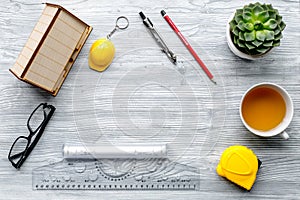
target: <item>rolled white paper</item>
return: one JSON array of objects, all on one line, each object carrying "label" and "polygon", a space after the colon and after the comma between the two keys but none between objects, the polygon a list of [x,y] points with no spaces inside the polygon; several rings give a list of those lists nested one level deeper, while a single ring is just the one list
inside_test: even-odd
[{"label": "rolled white paper", "polygon": [[167,158],[167,144],[161,145],[74,145],[64,144],[63,147],[63,157],[66,159],[114,159],[118,158],[123,159],[128,159],[132,158],[136,159],[155,158]]}]

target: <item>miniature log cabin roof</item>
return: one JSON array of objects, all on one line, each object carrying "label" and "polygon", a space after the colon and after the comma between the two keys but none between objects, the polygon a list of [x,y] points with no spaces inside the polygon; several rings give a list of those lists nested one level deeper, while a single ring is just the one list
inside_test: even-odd
[{"label": "miniature log cabin roof", "polygon": [[33,85],[37,86],[49,92],[55,96],[59,90],[68,73],[91,31],[92,27],[88,25],[62,7],[58,5],[46,3],[45,7],[42,14],[29,37],[15,64],[11,67],[10,71],[18,78]]}]

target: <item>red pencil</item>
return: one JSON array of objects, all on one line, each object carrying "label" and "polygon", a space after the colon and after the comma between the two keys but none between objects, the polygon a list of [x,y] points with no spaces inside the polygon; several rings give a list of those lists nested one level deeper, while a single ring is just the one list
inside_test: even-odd
[{"label": "red pencil", "polygon": [[216,83],[213,78],[213,76],[206,66],[188,42],[179,30],[170,18],[163,9],[161,12],[161,13],[163,17],[170,26],[174,31],[186,47],[198,63],[212,82],[216,84]]}]

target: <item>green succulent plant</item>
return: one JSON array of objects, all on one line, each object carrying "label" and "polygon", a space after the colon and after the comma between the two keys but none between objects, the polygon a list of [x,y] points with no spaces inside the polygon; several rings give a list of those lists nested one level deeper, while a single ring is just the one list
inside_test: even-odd
[{"label": "green succulent plant", "polygon": [[282,32],[287,25],[282,21],[282,16],[279,15],[278,10],[273,8],[271,4],[262,4],[258,2],[257,3],[246,5],[241,9],[237,9],[233,18],[230,22],[230,29],[233,42],[238,49],[247,54],[253,55],[262,54],[268,51],[272,48],[280,45],[280,40],[282,37]]}]

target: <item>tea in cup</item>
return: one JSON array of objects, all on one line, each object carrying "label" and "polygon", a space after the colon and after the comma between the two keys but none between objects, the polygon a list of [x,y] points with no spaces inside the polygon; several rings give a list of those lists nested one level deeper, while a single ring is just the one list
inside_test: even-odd
[{"label": "tea in cup", "polygon": [[253,86],[249,89],[246,92],[243,96],[240,105],[240,116],[243,123],[248,130],[256,135],[263,137],[269,137],[277,135],[281,135],[284,139],[288,139],[289,135],[285,131],[292,119],[293,115],[293,103],[291,98],[287,91],[278,85],[273,83],[261,83]]}]

